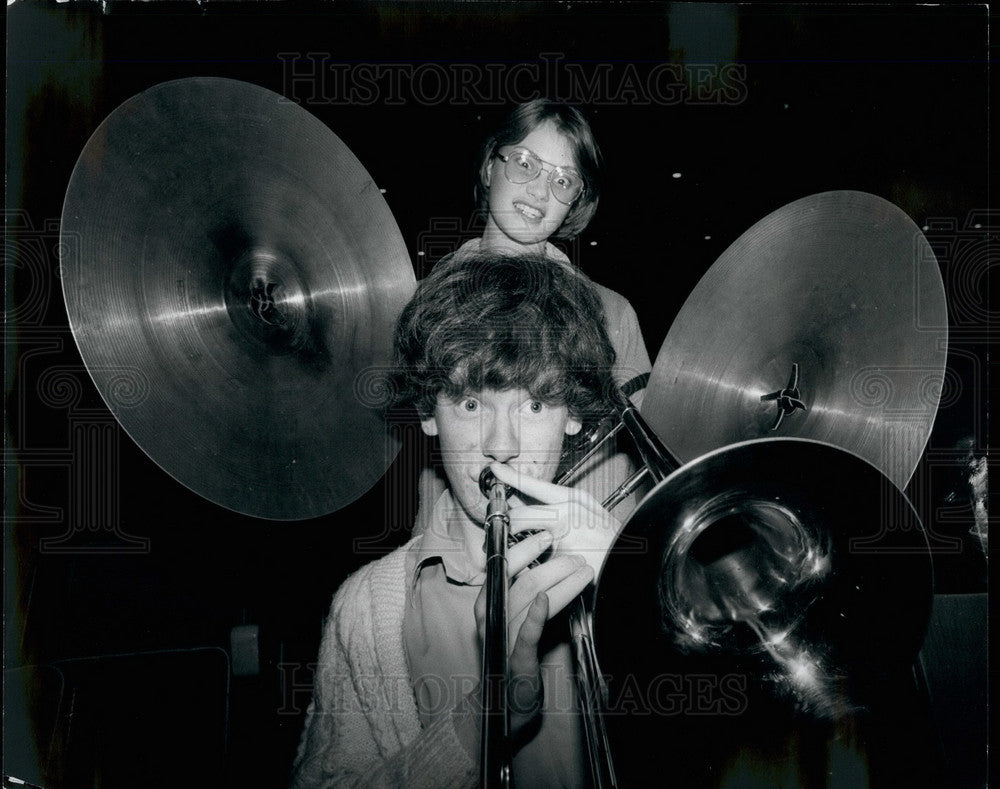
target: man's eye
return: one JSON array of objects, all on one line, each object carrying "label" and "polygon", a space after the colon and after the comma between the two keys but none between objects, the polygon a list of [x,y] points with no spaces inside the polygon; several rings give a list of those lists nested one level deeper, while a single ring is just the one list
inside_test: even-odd
[{"label": "man's eye", "polygon": [[544,404],[540,401],[531,401],[528,405],[529,411],[536,414],[541,413],[544,409]]},{"label": "man's eye", "polygon": [[478,401],[472,398],[466,398],[461,402],[460,406],[463,411],[469,412],[473,412],[477,411],[479,406]]}]

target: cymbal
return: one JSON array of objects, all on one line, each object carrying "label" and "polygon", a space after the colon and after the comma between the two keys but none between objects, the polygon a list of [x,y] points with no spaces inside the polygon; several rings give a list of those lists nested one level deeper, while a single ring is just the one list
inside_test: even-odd
[{"label": "cymbal", "polygon": [[766,216],[735,241],[706,272],[681,308],[658,354],[640,412],[664,443],[683,463],[723,446],[755,438],[777,436],[819,439],[855,453],[880,468],[898,487],[905,487],[921,456],[932,428],[943,385],[947,345],[947,309],[938,263],[924,235],[903,211],[880,197],[856,191],[832,191],[801,198]]},{"label": "cymbal", "polygon": [[380,374],[389,361],[394,323],[416,286],[405,245],[385,200],[360,162],[334,133],[306,110],[266,89],[239,81],[201,77],[160,83],[120,105],[92,135],[75,166],[65,199],[62,222],[64,295],[71,328],[90,376],[120,424],[153,461],[194,492],[224,507],[260,518],[291,520],[325,515],[356,499],[382,476],[398,451],[381,414]]}]

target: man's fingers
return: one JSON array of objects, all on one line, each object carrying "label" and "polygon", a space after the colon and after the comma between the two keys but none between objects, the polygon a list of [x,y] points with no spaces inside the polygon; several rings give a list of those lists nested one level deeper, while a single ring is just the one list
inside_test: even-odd
[{"label": "man's fingers", "polygon": [[535,597],[528,609],[527,615],[518,632],[511,655],[511,673],[524,673],[532,670],[537,664],[537,649],[549,612],[549,600],[546,593],[540,592]]},{"label": "man's fingers", "polygon": [[546,593],[548,598],[549,617],[553,616],[561,610],[576,596],[581,593],[594,578],[594,572],[582,556],[567,554],[554,557],[542,564],[521,573],[511,587],[509,601],[509,617],[514,621],[524,614],[526,609],[539,593]]},{"label": "man's fingers", "polygon": [[547,595],[549,599],[549,617],[554,616],[560,612],[573,600],[580,595],[595,578],[594,571],[588,564],[584,563],[570,575],[548,589]]},{"label": "man's fingers", "polygon": [[539,557],[549,548],[553,545],[554,537],[550,531],[541,531],[507,548],[508,577],[514,577],[527,567],[532,562]]},{"label": "man's fingers", "polygon": [[478,632],[482,634],[485,622],[486,596],[486,585],[484,584],[476,600],[474,607],[474,614]]},{"label": "man's fingers", "polygon": [[577,499],[581,496],[588,495],[581,491],[538,479],[520,472],[508,465],[497,462],[492,462],[490,468],[499,480],[532,498],[547,504],[553,504]]},{"label": "man's fingers", "polygon": [[528,608],[527,616],[519,629],[509,661],[509,699],[511,707],[512,724],[516,729],[518,716],[529,718],[536,712],[541,701],[541,678],[538,661],[538,646],[548,615],[548,598],[546,594],[539,593]]},{"label": "man's fingers", "polygon": [[520,504],[509,511],[511,533],[516,534],[528,530],[544,530],[550,532],[556,541],[564,538],[569,530],[569,525],[566,515],[565,509],[567,505],[564,503],[551,505],[547,504],[535,505]]},{"label": "man's fingers", "polygon": [[[594,572],[587,564],[585,557],[573,554],[561,554],[527,570],[527,565],[551,544],[550,534],[544,533],[531,536],[508,550],[508,564],[513,578],[508,597],[508,616],[511,623],[518,622],[532,602],[541,593],[549,594],[549,615],[557,613],[593,580]],[[477,626],[481,634],[485,621],[486,599],[485,584],[476,599],[474,610]]]}]

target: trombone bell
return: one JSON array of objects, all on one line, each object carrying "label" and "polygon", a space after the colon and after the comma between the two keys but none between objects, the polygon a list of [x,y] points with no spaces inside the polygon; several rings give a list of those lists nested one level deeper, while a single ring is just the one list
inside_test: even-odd
[{"label": "trombone bell", "polygon": [[594,615],[594,639],[603,672],[612,674],[633,672],[618,656],[654,652],[737,657],[757,665],[771,691],[824,718],[864,705],[865,686],[882,672],[911,663],[921,645],[931,603],[932,571],[927,541],[918,516],[906,497],[876,468],[855,455],[828,444],[800,439],[764,439],[734,445],[703,456],[665,478],[640,504],[609,553],[598,583]]},{"label": "trombone bell", "polygon": [[593,622],[594,647],[608,691],[605,720],[619,767],[660,753],[678,772],[671,776],[678,786],[725,785],[728,778],[717,771],[736,751],[764,753],[785,742],[786,753],[799,753],[802,737],[815,737],[820,749],[842,742],[861,722],[892,717],[890,729],[914,725],[911,665],[922,643],[932,600],[931,561],[925,534],[913,506],[883,473],[854,454],[825,443],[799,439],[763,439],[732,445],[694,460],[660,482],[634,512],[609,552],[596,587]]}]

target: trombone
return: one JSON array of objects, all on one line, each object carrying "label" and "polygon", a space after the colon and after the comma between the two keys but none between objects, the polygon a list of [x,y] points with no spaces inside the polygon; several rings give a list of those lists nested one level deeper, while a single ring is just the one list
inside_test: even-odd
[{"label": "trombone", "polygon": [[[481,785],[486,789],[510,787],[511,781],[510,719],[507,694],[508,660],[508,585],[506,550],[510,540],[507,498],[510,490],[485,467],[479,478],[480,489],[488,500],[485,522],[487,554],[486,563],[486,610],[483,667],[481,681],[483,719],[480,753]],[[590,613],[581,595],[572,602],[569,616],[571,635],[578,672],[577,678],[591,778],[595,789],[618,786],[603,711],[601,678],[590,625]],[[643,460],[643,467],[631,476],[601,504],[610,510],[632,493],[648,475],[657,483],[681,466],[644,421],[632,403],[622,394],[615,403],[616,424],[602,435],[597,433],[584,453],[556,482],[566,485],[589,460],[624,428],[632,438]]]},{"label": "trombone", "polygon": [[480,755],[480,783],[483,789],[504,788],[511,786],[510,718],[508,702],[508,577],[506,551],[510,535],[507,496],[510,488],[500,482],[487,467],[481,473],[479,479],[480,490],[488,497],[487,513],[485,520],[487,559],[486,564],[486,603],[484,649],[481,683],[483,713]]},{"label": "trombone", "polygon": [[[800,708],[820,718],[835,719],[863,707],[864,700],[846,696],[838,678],[904,664],[916,655],[929,616],[931,593],[930,555],[919,518],[902,492],[878,469],[849,451],[821,441],[789,438],[758,439],[730,445],[681,466],[625,398],[615,406],[619,424],[600,439],[560,482],[619,430],[628,431],[645,463],[635,477],[651,476],[655,483],[617,537],[642,535],[651,539],[642,561],[657,575],[660,621],[649,626],[668,636],[678,653],[744,654],[747,649],[768,663],[777,691],[789,694]],[[487,567],[487,648],[484,664],[484,708],[482,785],[509,787],[511,758],[506,697],[507,655],[505,534],[510,524],[492,502],[506,495],[498,482],[491,487],[490,554]],[[607,697],[591,624],[629,604],[622,583],[615,592],[614,581],[630,574],[613,547],[599,579],[593,613],[580,597],[571,604],[570,623],[591,779],[595,787],[620,786],[605,720]],[[888,505],[892,521],[887,527],[890,552],[879,558],[851,553],[857,525],[880,524]],[[824,616],[853,622],[863,644],[876,639],[884,645],[881,654],[843,657],[841,647],[826,633],[843,632]],[[607,508],[621,500],[636,483],[632,477],[603,503]],[[887,608],[908,614],[887,622],[873,613]],[[895,588],[883,589],[887,573],[897,581]],[[864,595],[881,595],[881,606]],[[811,605],[825,596],[825,605]]]},{"label": "trombone", "polygon": [[[619,786],[604,718],[604,688],[591,629],[591,614],[581,596],[572,602],[569,616],[571,636],[578,673],[577,678],[592,785],[597,789]],[[599,438],[560,478],[560,484],[564,484],[573,478],[592,456],[623,429],[627,431],[643,461],[639,469],[601,503],[609,511],[634,492],[647,477],[658,483],[682,466],[647,425],[631,401],[622,393],[614,404],[617,418],[615,425],[607,434]]]},{"label": "trombone", "polygon": [[[650,550],[630,558],[612,546],[597,583],[592,616],[578,600],[571,614],[594,785],[617,786],[601,712],[604,688],[598,668],[592,627],[602,639],[620,607],[630,604],[632,590],[614,583],[648,571],[658,598],[645,633],[624,636],[634,645],[639,636],[665,638],[678,653],[755,653],[805,705],[830,714],[845,701],[832,681],[851,671],[869,678],[884,667],[913,663],[930,614],[932,576],[928,540],[915,510],[903,492],[923,453],[937,412],[946,366],[948,313],[935,253],[910,216],[878,196],[847,190],[808,195],[775,211],[746,231],[705,273],[676,316],[655,363],[642,408],[654,430],[623,397],[607,438],[627,429],[644,463],[604,504],[610,508],[631,494],[648,474],[656,483],[623,527],[618,540],[640,536],[650,540]],[[846,634],[863,649],[843,648],[830,633]],[[604,670],[631,671],[605,654]],[[591,451],[557,481],[563,484],[597,449]],[[663,448],[661,434],[685,465]]]}]

